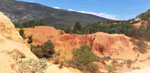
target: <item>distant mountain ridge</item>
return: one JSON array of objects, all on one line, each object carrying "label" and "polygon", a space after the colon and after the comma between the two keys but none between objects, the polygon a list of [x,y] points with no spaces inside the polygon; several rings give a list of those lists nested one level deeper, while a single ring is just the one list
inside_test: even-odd
[{"label": "distant mountain ridge", "polygon": [[89,14],[85,14],[76,12],[70,11],[59,9],[57,9],[49,7],[35,3],[24,2],[13,0],[0,0],[0,11],[1,11],[6,15],[13,21],[11,22],[18,23],[19,23],[30,20],[41,20],[45,22],[47,24],[52,24],[58,26],[56,25],[61,26],[65,25],[72,26],[73,26],[73,24],[77,21],[81,22],[82,25],[92,24],[99,21],[109,21],[109,19],[104,18]]}]

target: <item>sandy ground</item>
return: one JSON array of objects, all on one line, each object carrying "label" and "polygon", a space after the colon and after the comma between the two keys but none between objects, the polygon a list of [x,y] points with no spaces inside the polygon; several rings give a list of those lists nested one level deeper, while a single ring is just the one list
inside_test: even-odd
[{"label": "sandy ground", "polygon": [[131,72],[125,72],[128,73],[150,73],[150,67],[149,67],[142,69],[134,70]]}]

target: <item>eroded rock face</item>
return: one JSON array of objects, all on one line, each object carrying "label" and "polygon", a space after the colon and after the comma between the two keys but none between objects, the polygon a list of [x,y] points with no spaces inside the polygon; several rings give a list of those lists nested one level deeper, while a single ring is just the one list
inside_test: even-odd
[{"label": "eroded rock face", "polygon": [[17,32],[14,26],[8,17],[7,17],[2,13],[0,11],[0,41],[1,39],[0,44],[1,42],[0,47],[1,48],[0,51],[3,51],[1,50],[9,52],[16,50],[17,50],[23,54],[27,57],[36,58],[36,56],[33,56],[35,55],[31,53],[30,48],[28,48],[25,44],[25,43],[20,35],[18,31]]},{"label": "eroded rock face", "polygon": [[109,34],[101,32],[96,33],[87,35],[70,34],[64,33],[63,31],[59,30],[56,29],[50,26],[35,26],[37,27],[29,28],[25,28],[24,31],[25,29],[25,34],[28,36],[32,35],[33,37],[33,44],[35,45],[39,44],[43,44],[45,42],[49,40],[51,40],[55,46],[55,50],[60,50],[61,48],[62,52],[66,52],[68,54],[66,54],[69,59],[71,59],[72,54],[71,54],[73,49],[79,48],[81,45],[85,45],[85,44],[90,46],[91,47],[93,51],[98,51],[96,52],[100,55],[103,54],[111,56],[111,55],[115,54],[119,54],[120,51],[124,51],[122,52],[128,51],[128,50],[133,48],[133,45],[131,41],[129,40],[132,39],[122,34]]},{"label": "eroded rock face", "polygon": [[0,12],[0,16],[1,14],[0,19],[0,35],[2,35],[2,36],[7,38],[10,39],[14,40],[21,39],[21,37],[17,31],[16,30],[14,26],[8,17],[3,15],[4,14]]},{"label": "eroded rock face", "polygon": [[[38,58],[29,50],[31,49],[27,47],[29,46],[26,46],[22,38],[16,30],[14,26],[8,17],[7,17],[2,13],[0,11],[0,59],[1,57],[0,64],[0,73],[15,73],[17,72],[13,69],[13,65],[17,64],[16,63],[16,58],[14,57],[20,56],[18,55],[23,56],[27,58],[31,58],[36,59]],[[13,55],[14,54],[16,55]]]}]

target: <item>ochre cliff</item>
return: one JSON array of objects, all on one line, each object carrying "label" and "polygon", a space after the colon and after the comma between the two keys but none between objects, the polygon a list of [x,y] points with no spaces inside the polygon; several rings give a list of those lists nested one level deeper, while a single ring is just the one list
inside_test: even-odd
[{"label": "ochre cliff", "polygon": [[58,30],[53,27],[49,26],[35,26],[37,27],[28,28],[24,28],[24,29],[26,36],[28,36],[32,35],[33,37],[33,43],[31,44],[36,45],[43,44],[45,42],[49,40],[51,40],[55,46],[55,50],[62,50],[63,53],[66,52],[67,58],[70,59],[71,59],[72,54],[72,50],[78,48],[82,45],[89,45],[96,54],[97,52],[97,55],[103,55],[101,54],[108,56],[117,55],[121,54],[118,52],[126,52],[133,49],[134,46],[130,40],[132,39],[122,34],[109,34],[101,32],[96,33],[92,34],[85,35],[73,34],[68,34],[61,30]]}]

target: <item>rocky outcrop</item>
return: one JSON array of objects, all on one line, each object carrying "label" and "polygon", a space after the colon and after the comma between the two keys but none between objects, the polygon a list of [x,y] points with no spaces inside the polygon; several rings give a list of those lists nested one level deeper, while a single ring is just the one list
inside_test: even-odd
[{"label": "rocky outcrop", "polygon": [[3,15],[4,14],[0,12],[0,49],[1,47],[0,51],[4,51],[11,52],[16,50],[21,53],[26,57],[31,58],[36,58],[36,56],[35,55],[31,53],[30,48],[28,48],[25,44],[25,43],[20,35],[16,30],[14,26],[10,20],[10,19]]},{"label": "rocky outcrop", "polygon": [[14,26],[10,20],[9,18],[8,18],[0,12],[0,59],[1,57],[0,62],[1,65],[0,66],[1,71],[0,69],[0,73],[16,73],[12,67],[11,65],[17,64],[16,63],[16,58],[14,57],[20,56],[18,55],[23,56],[27,58],[31,58],[36,59],[38,58],[29,50],[31,49],[27,47],[29,46],[26,46],[22,38],[16,30]]}]

